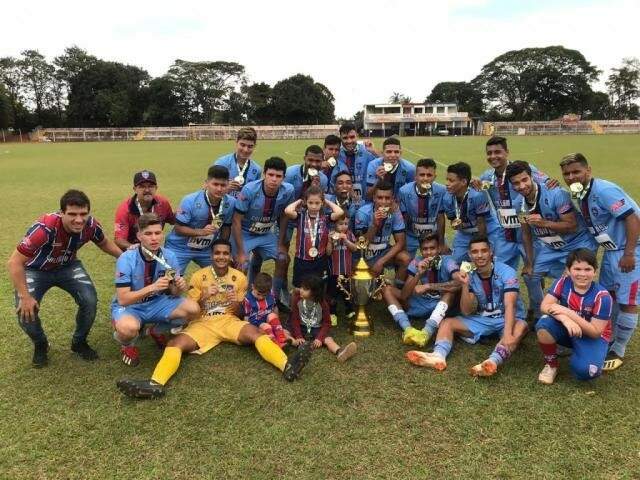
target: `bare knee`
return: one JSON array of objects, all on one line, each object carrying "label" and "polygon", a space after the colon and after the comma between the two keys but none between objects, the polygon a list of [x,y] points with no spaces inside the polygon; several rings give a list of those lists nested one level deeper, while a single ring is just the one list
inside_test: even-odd
[{"label": "bare knee", "polygon": [[132,339],[137,336],[139,332],[141,327],[140,323],[137,319],[133,317],[127,316],[119,319],[115,322],[114,327],[117,333],[118,337],[123,340],[128,340]]}]

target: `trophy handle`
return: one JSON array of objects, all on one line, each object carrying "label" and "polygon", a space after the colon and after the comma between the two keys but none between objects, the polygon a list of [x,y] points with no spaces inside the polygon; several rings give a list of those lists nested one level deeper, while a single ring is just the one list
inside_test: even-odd
[{"label": "trophy handle", "polygon": [[381,300],[382,298],[382,291],[385,286],[390,285],[390,284],[389,280],[387,280],[383,272],[380,276],[376,277],[375,281],[377,282],[377,286],[373,291],[371,294],[371,298],[374,300]]},{"label": "trophy handle", "polygon": [[343,285],[343,283],[347,283],[349,282],[348,278],[343,275],[338,275],[337,280],[337,287],[343,292],[344,296],[347,301],[351,301],[352,295],[351,297],[351,292],[346,289]]}]

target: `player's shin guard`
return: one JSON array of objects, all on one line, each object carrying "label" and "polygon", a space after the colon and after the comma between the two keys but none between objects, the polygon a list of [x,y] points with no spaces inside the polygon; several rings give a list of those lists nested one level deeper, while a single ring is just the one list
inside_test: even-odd
[{"label": "player's shin guard", "polygon": [[154,371],[151,380],[159,384],[165,385],[178,369],[180,364],[182,353],[181,349],[174,347],[166,347],[163,354]]},{"label": "player's shin guard", "polygon": [[260,335],[255,342],[255,348],[263,359],[267,362],[273,365],[281,371],[284,371],[287,360],[287,356],[277,344],[272,341],[267,335]]},{"label": "player's shin guard", "polygon": [[638,313],[629,313],[620,311],[615,321],[615,331],[614,342],[609,349],[621,358],[624,358],[626,347],[632,336],[637,326],[638,320]]}]

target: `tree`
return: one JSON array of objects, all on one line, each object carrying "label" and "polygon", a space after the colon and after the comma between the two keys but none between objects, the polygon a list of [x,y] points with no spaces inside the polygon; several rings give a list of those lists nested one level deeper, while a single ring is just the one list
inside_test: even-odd
[{"label": "tree", "polygon": [[636,58],[623,58],[621,67],[613,69],[606,82],[613,107],[616,118],[638,118],[638,106],[634,101],[640,97],[640,61]]},{"label": "tree", "polygon": [[0,84],[0,129],[6,129],[10,126],[11,112],[11,103],[9,97],[6,92],[6,90],[2,84]]},{"label": "tree", "polygon": [[16,128],[20,128],[18,119],[22,104],[23,90],[22,92],[23,77],[19,62],[13,57],[4,57],[0,59],[0,82],[4,88],[10,105],[10,123]]},{"label": "tree", "polygon": [[44,111],[52,105],[54,100],[52,94],[54,79],[55,67],[47,62],[44,56],[36,50],[26,50],[21,53],[22,57],[18,62],[23,79],[23,86],[25,97],[35,105],[35,112],[38,123],[42,124]]},{"label": "tree", "polygon": [[265,125],[273,122],[272,89],[267,83],[255,83],[242,88],[246,97],[247,107],[247,116],[250,123],[258,125]]},{"label": "tree", "polygon": [[83,70],[91,68],[98,63],[97,57],[89,54],[84,50],[74,45],[65,49],[62,55],[55,57],[53,63],[56,69],[52,85],[53,106],[61,122],[67,109],[67,101],[70,89],[71,83]]},{"label": "tree", "polygon": [[167,75],[150,80],[148,90],[148,104],[144,116],[144,123],[148,125],[163,126],[179,126],[185,124],[181,115],[182,112],[179,98],[174,92],[178,89]]},{"label": "tree", "polygon": [[391,96],[389,98],[389,103],[394,104],[398,104],[411,103],[412,98],[408,96],[398,92],[393,92]]},{"label": "tree", "polygon": [[467,112],[472,116],[479,116],[483,114],[483,103],[482,94],[469,82],[439,82],[433,89],[425,101],[431,103],[445,103],[452,102],[457,104],[459,111]]},{"label": "tree", "polygon": [[328,88],[322,84],[315,82],[311,76],[299,74],[280,81],[274,85],[272,93],[273,119],[278,124],[292,124],[296,125],[319,124],[328,124],[334,122],[334,98]]},{"label": "tree", "polygon": [[529,48],[507,52],[499,56],[482,68],[481,72],[471,83],[482,94],[489,108],[495,108],[499,113],[509,115],[515,120],[546,120],[556,118],[564,114],[578,111],[582,103],[591,91],[590,84],[596,81],[600,72],[586,60],[579,51],[567,49],[561,46],[552,46],[543,48]]}]

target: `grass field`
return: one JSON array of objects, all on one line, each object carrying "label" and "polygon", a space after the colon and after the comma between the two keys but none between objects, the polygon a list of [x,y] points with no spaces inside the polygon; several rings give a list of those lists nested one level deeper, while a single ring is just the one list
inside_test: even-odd
[{"label": "grass field", "polygon": [[[49,367],[37,371],[30,366],[32,344],[19,328],[13,312],[12,289],[4,267],[0,285],[1,339],[0,366],[0,478],[403,478],[640,478],[640,338],[636,334],[623,368],[588,385],[571,380],[564,360],[556,386],[544,387],[536,382],[542,359],[531,335],[499,375],[486,381],[473,381],[466,369],[487,356],[493,345],[457,345],[444,374],[413,368],[404,361],[399,335],[385,309],[374,305],[375,335],[359,344],[360,354],[341,366],[325,350],[314,355],[301,380],[289,385],[250,348],[223,345],[203,357],[187,357],[162,401],[136,402],[123,398],[115,388],[115,380],[124,376],[147,377],[161,354],[147,339],[141,343],[142,364],[134,370],[122,364],[111,331],[108,305],[112,294],[113,259],[89,245],[79,252],[99,291],[99,313],[89,341],[99,350],[100,361],[88,364],[72,356],[69,347],[76,306],[68,295],[56,289],[45,296],[41,313],[52,346]],[[92,198],[92,212],[112,235],[113,213],[118,202],[131,193],[132,173],[146,167],[158,174],[159,190],[177,205],[182,196],[198,188],[211,161],[232,148],[232,142],[131,143],[0,145],[0,183],[5,210],[0,231],[0,251],[5,259],[37,215],[56,209],[59,197],[68,188],[81,188]],[[580,151],[591,161],[595,175],[615,181],[638,199],[640,195],[640,136],[510,138],[511,158],[531,161],[551,175],[559,178],[558,160],[566,153]],[[404,157],[413,160],[428,155],[445,164],[461,160],[469,162],[477,175],[484,169],[483,138],[403,139]],[[298,163],[309,141],[262,141],[255,157],[261,161],[272,155],[282,155],[288,163]],[[342,343],[350,338],[343,323],[335,335]]]}]

